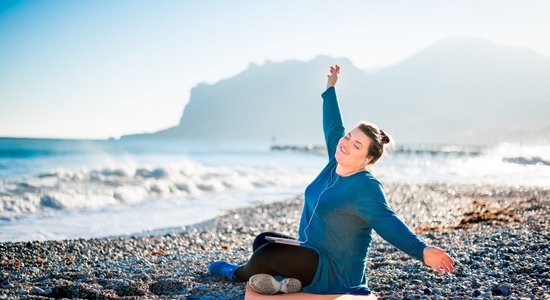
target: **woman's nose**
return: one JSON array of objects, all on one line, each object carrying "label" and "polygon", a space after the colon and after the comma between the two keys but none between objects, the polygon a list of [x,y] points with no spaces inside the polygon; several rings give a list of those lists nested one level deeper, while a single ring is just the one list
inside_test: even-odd
[{"label": "woman's nose", "polygon": [[344,141],[341,145],[346,151],[349,151],[348,142]]}]

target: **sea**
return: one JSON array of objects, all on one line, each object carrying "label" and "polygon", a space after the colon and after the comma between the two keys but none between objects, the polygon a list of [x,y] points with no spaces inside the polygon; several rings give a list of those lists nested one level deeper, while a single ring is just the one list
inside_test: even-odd
[{"label": "sea", "polygon": [[[208,220],[235,208],[283,200],[300,195],[327,163],[326,151],[310,151],[317,145],[294,145],[290,147],[274,147],[273,142],[237,142],[201,140],[161,139],[83,140],[61,139],[0,138],[0,241],[50,240],[168,233]],[[383,182],[451,183],[493,184],[511,186],[550,186],[550,144],[527,145],[523,144],[502,143],[490,146],[424,145],[407,145],[395,149],[377,163],[371,172]]]}]

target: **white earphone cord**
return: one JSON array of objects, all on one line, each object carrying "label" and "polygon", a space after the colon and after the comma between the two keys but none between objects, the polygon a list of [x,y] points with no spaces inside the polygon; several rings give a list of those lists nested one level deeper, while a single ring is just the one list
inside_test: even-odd
[{"label": "white earphone cord", "polygon": [[[306,243],[308,241],[307,230],[310,225],[314,215],[316,209],[319,203],[320,199],[320,198],[324,192],[333,186],[337,181],[339,177],[337,176],[335,181],[329,187],[328,183],[326,188],[320,193],[309,220],[304,230],[304,234],[306,238],[304,242],[302,243]],[[332,170],[331,172],[331,176],[329,181],[329,185],[332,180]],[[335,167],[333,170],[337,167],[335,165]]]}]

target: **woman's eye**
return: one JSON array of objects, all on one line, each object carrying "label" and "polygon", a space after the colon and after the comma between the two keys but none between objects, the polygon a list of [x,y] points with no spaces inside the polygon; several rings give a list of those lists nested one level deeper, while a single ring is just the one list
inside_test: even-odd
[{"label": "woman's eye", "polygon": [[359,150],[359,147],[357,146],[354,147]]}]

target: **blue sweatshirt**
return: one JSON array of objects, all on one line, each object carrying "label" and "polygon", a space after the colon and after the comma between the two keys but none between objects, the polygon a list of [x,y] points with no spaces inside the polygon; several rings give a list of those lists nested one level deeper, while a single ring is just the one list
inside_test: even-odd
[{"label": "blue sweatshirt", "polygon": [[334,87],[330,87],[322,94],[323,102],[323,127],[329,161],[322,171],[305,190],[305,199],[298,234],[298,240],[303,241],[302,246],[315,250],[319,255],[318,266],[312,282],[303,288],[303,292],[322,294],[342,293],[369,294],[365,272],[365,266],[372,238],[371,234],[373,229],[383,238],[407,254],[423,262],[423,250],[427,245],[417,237],[389,207],[382,185],[369,171],[363,171],[347,176],[340,176],[335,171],[337,164],[334,156],[339,139],[345,135],[345,131]]}]

